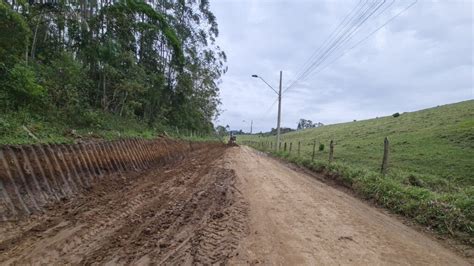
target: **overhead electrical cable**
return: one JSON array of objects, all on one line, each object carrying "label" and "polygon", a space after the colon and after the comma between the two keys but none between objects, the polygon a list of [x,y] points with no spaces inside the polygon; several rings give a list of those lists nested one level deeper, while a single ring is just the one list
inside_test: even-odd
[{"label": "overhead electrical cable", "polygon": [[[416,4],[419,0],[415,0],[410,4],[389,19],[367,35],[361,39],[353,45],[346,49],[346,48],[339,49],[340,54],[327,64],[322,66],[326,60],[322,61],[316,65],[311,68],[313,69],[308,69],[307,73],[298,77],[298,79],[293,82],[283,91],[285,92],[287,91],[296,84],[300,81],[304,79],[311,74],[316,74],[321,72],[340,58],[344,56],[348,52],[356,47],[365,41],[396,18]],[[377,16],[384,13],[391,6],[392,6],[395,1],[393,0],[389,5],[376,15]],[[338,47],[347,47],[348,42],[354,35],[350,36],[342,46],[341,45]],[[327,56],[325,59],[329,58],[331,56]]]},{"label": "overhead electrical cable", "polygon": [[291,85],[284,90],[286,91],[292,87],[297,82],[305,78],[313,71],[322,64],[329,58],[336,53],[337,49],[352,39],[354,35],[366,21],[376,13],[387,1],[383,0],[378,4],[375,2],[370,6],[357,18],[354,26],[346,30],[337,40],[332,43],[330,47],[323,52],[318,59],[313,62]]},{"label": "overhead electrical cable", "polygon": [[338,33],[334,38],[329,38],[326,40],[331,40],[328,45],[324,46],[322,47],[324,47],[314,62],[310,63],[303,72],[298,75],[295,81],[294,81],[287,87],[291,87],[296,81],[297,80],[301,78],[304,74],[311,66],[315,62],[319,61],[325,53],[326,53],[348,33],[353,26],[351,25],[356,25],[370,9],[374,7],[376,3],[375,2],[370,6],[369,6],[362,11],[360,10],[368,3],[366,2],[365,4],[361,6],[353,16],[352,15],[344,26],[343,32],[339,34],[340,30]]},{"label": "overhead electrical cable", "polygon": [[[297,71],[295,77],[298,77],[317,55],[326,45],[332,38],[338,34],[339,34],[340,30],[346,26],[348,21],[348,18],[353,15],[354,11],[356,14],[362,7],[368,3],[368,0],[366,0],[364,4],[361,7],[362,0],[360,0],[354,8],[352,8],[351,12],[346,15],[345,17],[331,33],[325,40],[313,53]],[[292,83],[293,81],[292,79],[288,84]],[[359,9],[356,7],[360,6]]]},{"label": "overhead electrical cable", "polygon": [[419,1],[417,0],[413,2],[405,8],[392,17],[380,26],[378,27],[366,36],[345,51],[333,60],[328,64],[322,68],[318,70],[315,74],[319,73],[333,63],[353,49],[365,41],[373,35],[403,13],[405,12],[413,6]]}]

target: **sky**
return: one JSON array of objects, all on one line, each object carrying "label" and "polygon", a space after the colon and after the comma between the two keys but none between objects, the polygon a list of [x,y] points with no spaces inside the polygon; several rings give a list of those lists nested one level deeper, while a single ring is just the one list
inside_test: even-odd
[{"label": "sky", "polygon": [[473,58],[473,0],[445,0],[439,1],[419,0],[409,9],[405,10],[414,0],[388,0],[349,38],[347,43],[327,52],[328,58],[309,74],[285,90],[300,73],[307,68],[305,64],[315,52],[315,56],[309,65],[322,55],[325,45],[338,37],[346,28],[336,28],[346,17],[370,6],[374,0],[273,0],[211,0],[211,8],[219,25],[219,35],[217,43],[226,54],[228,71],[220,80],[221,114],[214,122],[218,125],[229,125],[231,129],[250,131],[250,121],[253,121],[253,132],[265,132],[276,127],[277,113],[277,95],[260,80],[250,76],[256,74],[268,82],[274,89],[278,90],[279,72],[283,71],[282,117],[281,126],[295,128],[300,118],[330,124],[390,115],[396,112],[409,112],[440,105],[474,99]]}]

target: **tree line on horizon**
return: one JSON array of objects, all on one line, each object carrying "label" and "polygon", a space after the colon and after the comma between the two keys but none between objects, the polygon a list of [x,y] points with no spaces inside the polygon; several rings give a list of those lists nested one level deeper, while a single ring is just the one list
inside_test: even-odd
[{"label": "tree line on horizon", "polygon": [[219,33],[216,19],[210,9],[208,0],[172,0],[144,1],[140,0],[44,1],[9,0],[0,2],[0,109],[2,113],[25,111],[40,116],[55,114],[79,125],[87,125],[94,122],[95,117],[106,114],[140,120],[151,126],[162,126],[206,132],[213,131],[212,120],[218,115],[220,102],[218,85],[220,78],[226,71],[226,54],[214,43]]}]

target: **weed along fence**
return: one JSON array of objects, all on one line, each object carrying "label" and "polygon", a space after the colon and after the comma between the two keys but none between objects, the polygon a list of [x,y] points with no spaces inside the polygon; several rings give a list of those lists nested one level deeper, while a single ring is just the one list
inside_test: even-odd
[{"label": "weed along fence", "polygon": [[[266,151],[279,152],[291,156],[303,157],[307,156],[311,156],[311,160],[314,161],[317,152],[322,152],[325,148],[324,143],[319,143],[319,146],[317,146],[318,142],[316,140],[309,142],[304,143],[301,141],[296,142],[295,144],[292,142],[286,142],[284,141],[279,143],[279,151],[278,151],[276,142],[266,141],[256,141],[246,140],[241,143],[245,145],[251,146],[260,150]],[[380,159],[381,163],[380,172],[384,175],[388,173],[389,165],[389,141],[386,137],[383,142],[383,155]],[[327,160],[331,164],[335,159],[335,144],[334,140],[330,140],[328,144],[329,148]],[[302,152],[302,146],[310,147],[310,152],[308,155],[307,150],[309,149],[305,149],[305,153]],[[294,146],[296,146],[296,151],[294,150]]]},{"label": "weed along fence", "polygon": [[49,203],[72,197],[91,187],[95,182],[108,175],[120,172],[137,171],[149,168],[158,163],[181,158],[189,151],[201,149],[206,143],[195,143],[165,139],[146,140],[140,139],[122,139],[124,140],[94,142],[74,144],[54,144],[11,146],[0,147],[0,220],[13,220],[37,212],[41,212],[44,206]]}]

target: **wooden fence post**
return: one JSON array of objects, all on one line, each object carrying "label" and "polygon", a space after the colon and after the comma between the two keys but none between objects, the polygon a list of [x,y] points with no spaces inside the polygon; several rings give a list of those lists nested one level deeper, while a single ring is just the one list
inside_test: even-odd
[{"label": "wooden fence post", "polygon": [[291,155],[292,146],[292,142],[290,142],[289,148],[289,152]]},{"label": "wooden fence post", "polygon": [[330,142],[330,143],[329,160],[330,164],[333,160],[334,152],[334,143],[332,139]]},{"label": "wooden fence post", "polygon": [[281,149],[281,141],[278,145],[278,151],[282,150]]},{"label": "wooden fence post", "polygon": [[301,144],[300,146],[301,142],[299,140],[298,144],[298,148],[297,153],[298,157],[300,157],[300,148]]},{"label": "wooden fence post", "polygon": [[285,141],[284,146],[284,152],[286,152],[287,148],[287,143]]},{"label": "wooden fence post", "polygon": [[313,145],[312,160],[313,162],[314,160],[315,154],[315,150],[316,142],[314,139]]},{"label": "wooden fence post", "polygon": [[270,149],[273,150],[273,142],[270,142]]},{"label": "wooden fence post", "polygon": [[385,137],[384,142],[384,151],[382,164],[381,168],[381,172],[383,175],[387,174],[388,170],[389,152],[389,141],[387,137]]}]

